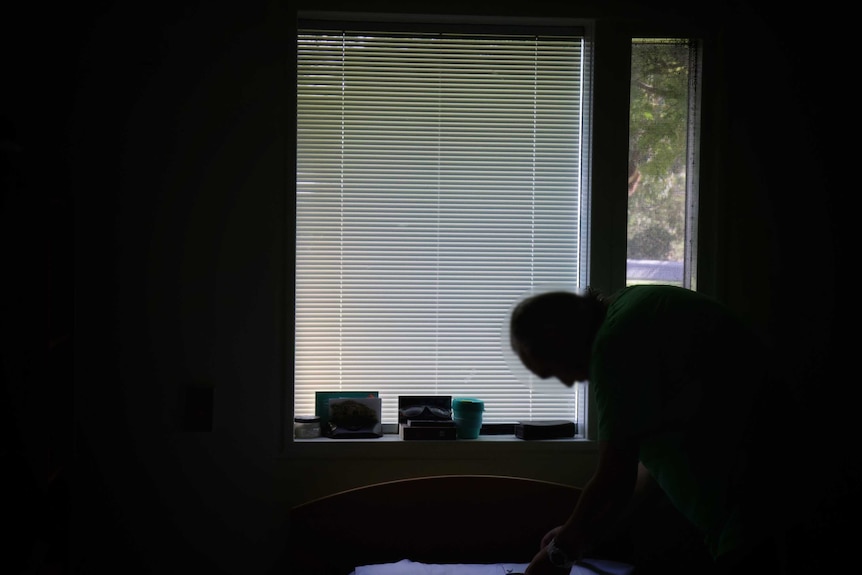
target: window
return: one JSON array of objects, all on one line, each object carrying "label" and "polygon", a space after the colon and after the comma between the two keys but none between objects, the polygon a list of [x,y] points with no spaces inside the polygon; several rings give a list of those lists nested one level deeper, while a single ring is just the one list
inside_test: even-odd
[{"label": "window", "polygon": [[697,43],[681,39],[654,39],[638,38],[632,42],[629,142],[627,253],[627,284],[652,283],[669,283],[695,289],[697,191],[698,117],[699,106],[698,57]]},{"label": "window", "polygon": [[[529,291],[551,287],[578,289],[589,285],[591,245],[605,233],[591,218],[591,40],[588,26],[461,26],[449,22],[417,25],[300,20],[297,36],[297,135],[294,414],[314,413],[315,391],[374,390],[381,394],[384,424],[396,424],[398,395],[442,395],[480,397],[485,403],[484,423],[510,423],[524,419],[575,419],[583,435],[588,400],[584,384],[571,391],[555,381],[536,381],[515,359],[508,346],[507,325],[510,308]],[[629,240],[627,281],[638,266],[656,266],[652,257],[641,259]],[[690,267],[676,276],[683,284]],[[665,268],[676,262],[665,253]],[[683,152],[683,171],[691,158]]]}]

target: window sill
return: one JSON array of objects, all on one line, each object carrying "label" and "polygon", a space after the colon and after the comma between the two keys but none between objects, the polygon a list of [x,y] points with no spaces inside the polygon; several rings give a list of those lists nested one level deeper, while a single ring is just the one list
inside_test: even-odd
[{"label": "window sill", "polygon": [[473,459],[493,459],[519,453],[543,454],[570,453],[574,451],[593,451],[597,449],[596,442],[578,437],[574,438],[537,440],[523,440],[511,435],[481,435],[478,439],[466,440],[462,439],[448,440],[404,440],[397,434],[385,434],[380,438],[334,439],[326,437],[310,439],[290,439],[285,448],[284,457],[333,458],[386,458],[399,457],[410,458],[414,457],[448,459],[468,458]]}]

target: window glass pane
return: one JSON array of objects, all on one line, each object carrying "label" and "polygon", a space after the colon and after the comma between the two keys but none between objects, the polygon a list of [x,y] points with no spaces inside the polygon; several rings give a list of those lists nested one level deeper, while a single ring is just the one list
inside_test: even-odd
[{"label": "window glass pane", "polygon": [[509,310],[527,291],[543,286],[582,287],[583,252],[579,225],[585,187],[581,181],[583,37],[520,37],[299,30],[297,52],[297,188],[294,406],[297,414],[314,413],[314,391],[375,390],[382,397],[383,423],[397,422],[397,395],[442,395],[478,397],[485,402],[484,422],[511,422],[523,419],[581,419],[585,400],[582,387],[573,392],[557,382],[534,382],[512,358],[506,335]]},{"label": "window glass pane", "polygon": [[660,283],[680,285],[693,288],[696,191],[696,179],[693,173],[696,165],[697,91],[697,55],[693,42],[676,39],[635,39],[632,44],[629,149],[627,251],[627,284]]}]

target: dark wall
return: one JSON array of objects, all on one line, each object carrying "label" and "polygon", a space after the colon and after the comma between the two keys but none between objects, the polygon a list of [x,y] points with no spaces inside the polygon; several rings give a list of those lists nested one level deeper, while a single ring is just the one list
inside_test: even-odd
[{"label": "dark wall", "polygon": [[66,140],[74,78],[74,55],[56,49],[55,39],[66,38],[65,33],[48,22],[39,31],[31,28],[30,12],[13,6],[0,9],[0,155],[0,320],[0,482],[5,538],[0,569],[21,574],[28,565],[58,566],[68,564],[69,467],[72,460],[73,332],[74,205],[70,181]]},{"label": "dark wall", "polygon": [[[294,8],[286,3],[181,2],[136,4],[107,1],[76,6],[2,8],[4,86],[0,99],[4,148],[3,283],[4,465],[12,470],[4,497],[16,504],[18,565],[29,560],[33,540],[61,549],[44,560],[64,562],[73,573],[269,572],[282,548],[285,506],[302,500],[322,480],[307,461],[278,460],[289,328],[284,294],[291,284],[285,248],[289,234],[293,129],[288,33]],[[837,325],[850,313],[837,291],[847,286],[850,229],[843,227],[853,192],[848,176],[855,168],[837,146],[855,135],[849,123],[840,34],[841,13],[825,13],[833,34],[786,11],[775,13],[752,2],[711,2],[701,8],[716,27],[721,81],[705,85],[720,109],[708,130],[722,142],[719,154],[705,160],[713,204],[725,217],[704,231],[718,262],[702,272],[716,293],[746,314],[775,342],[795,378],[806,383],[812,416],[827,452],[846,467],[853,377],[842,370],[848,339]],[[668,2],[663,12],[621,2],[591,4],[619,19],[642,13],[690,16],[684,3]],[[182,416],[190,389],[212,390],[212,419],[191,424]],[[532,15],[554,15],[578,8],[553,2],[531,2]],[[806,481],[808,454],[802,453],[793,480]],[[373,7],[396,12],[401,4],[377,2]],[[47,533],[57,524],[70,526],[66,535]],[[292,478],[288,487],[277,483],[282,474]],[[61,471],[63,481],[52,484],[53,471]],[[787,433],[806,433],[805,426],[794,426]],[[470,9],[494,13],[492,5]]]},{"label": "dark wall", "polygon": [[[5,560],[14,574],[31,562],[64,563],[74,573],[265,572],[272,559],[269,529],[276,525],[270,464],[277,449],[280,380],[284,369],[283,246],[285,155],[283,147],[284,45],[277,31],[287,22],[276,3],[88,3],[73,5],[24,5],[2,8],[3,86],[0,107],[5,133],[21,150],[11,152],[19,177],[3,189],[4,377],[4,414],[16,414],[4,438],[4,468],[13,472],[3,503],[16,503],[8,519],[16,538]],[[52,375],[43,326],[55,309],[46,294],[57,285],[66,294],[56,309],[74,318],[73,347],[58,376]],[[184,415],[190,389],[214,390],[212,424],[204,428]],[[55,507],[44,452],[66,456],[50,463],[72,487]],[[56,285],[45,277],[58,269],[46,262],[56,254],[75,271]],[[43,544],[59,550],[41,558]],[[48,424],[58,431],[51,438],[41,429]],[[63,537],[44,532],[60,524]],[[45,410],[58,400],[57,417]],[[65,202],[52,211],[56,196]]]},{"label": "dark wall", "polygon": [[763,324],[767,335],[774,343],[787,374],[796,385],[804,387],[804,400],[816,425],[837,426],[836,435],[845,436],[855,412],[849,406],[850,388],[844,383],[846,335],[840,325],[847,316],[845,299],[847,263],[854,253],[847,197],[853,186],[846,166],[852,165],[844,136],[851,107],[838,79],[847,74],[841,63],[845,39],[842,26],[824,5],[827,25],[816,29],[800,25],[799,17],[761,3],[742,3],[725,34],[726,58],[727,140],[722,161],[732,177],[721,177],[726,201],[722,202],[723,223],[716,233],[720,235],[722,296]]}]

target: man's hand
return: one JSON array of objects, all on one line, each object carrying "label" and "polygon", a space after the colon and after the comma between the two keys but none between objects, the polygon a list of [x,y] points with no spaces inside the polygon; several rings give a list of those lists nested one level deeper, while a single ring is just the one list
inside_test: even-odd
[{"label": "man's hand", "polygon": [[555,567],[551,562],[546,549],[552,539],[556,539],[557,545],[574,559],[580,559],[601,535],[605,535],[631,499],[637,479],[639,466],[637,445],[633,442],[615,442],[599,441],[599,451],[600,455],[598,468],[582,492],[574,510],[566,523],[549,531],[542,539],[541,548],[525,571],[525,575],[559,575],[569,573],[570,569]]},{"label": "man's hand", "polygon": [[533,558],[525,571],[524,575],[562,575],[570,573],[571,569],[569,568],[560,568],[553,566],[550,562],[544,546]]},{"label": "man's hand", "polygon": [[552,529],[546,533],[541,541],[540,547],[540,551],[544,550],[557,535],[563,527],[562,525],[556,527]]},{"label": "man's hand", "polygon": [[568,574],[571,570],[555,567],[549,560],[546,548],[550,543],[558,534],[562,530],[564,526],[557,526],[546,533],[542,539],[540,548],[525,571],[524,575],[555,575]]}]

